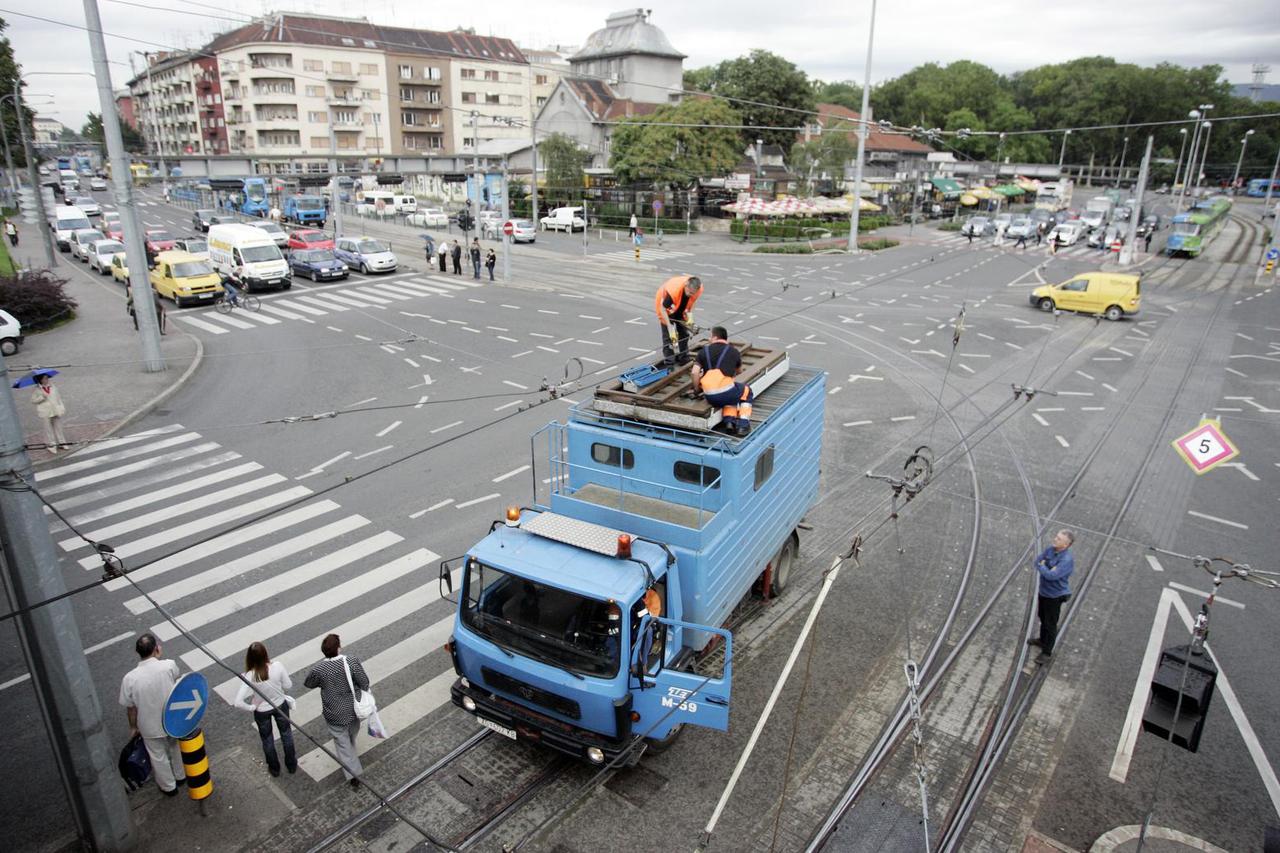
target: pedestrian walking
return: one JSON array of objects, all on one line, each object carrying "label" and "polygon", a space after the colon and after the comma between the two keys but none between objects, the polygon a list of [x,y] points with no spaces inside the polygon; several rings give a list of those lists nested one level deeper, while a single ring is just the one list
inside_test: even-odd
[{"label": "pedestrian walking", "polygon": [[638,219],[636,214],[632,213],[630,217],[629,226],[629,236],[633,237],[636,235],[638,227]]},{"label": "pedestrian walking", "polygon": [[664,365],[669,368],[674,367],[677,361],[675,348],[678,343],[679,354],[678,361],[683,364],[689,361],[688,344],[692,322],[692,310],[702,291],[701,280],[695,276],[682,275],[670,278],[661,286],[655,295],[655,308],[660,324]]},{"label": "pedestrian walking", "polygon": [[52,385],[50,374],[40,373],[35,376],[36,384],[32,393],[31,402],[35,406],[37,414],[42,420],[47,450],[55,456],[59,448],[69,448],[70,445],[64,434],[61,420],[66,411],[58,389]]},{"label": "pedestrian walking", "polygon": [[169,695],[179,676],[179,670],[175,661],[162,659],[162,648],[156,637],[149,632],[140,634],[134,646],[141,662],[123,677],[119,697],[120,704],[125,707],[131,736],[140,735],[147,751],[156,784],[166,796],[176,796],[178,788],[186,782],[184,766],[177,739],[168,736],[163,727],[163,711]]},{"label": "pedestrian walking", "polygon": [[19,232],[17,227],[11,218],[6,220],[4,228],[6,236],[8,237],[11,246],[18,247],[19,239]]},{"label": "pedestrian walking", "polygon": [[282,214],[279,208],[273,204],[269,211],[268,216],[271,222],[279,224],[281,219]]},{"label": "pedestrian walking", "polygon": [[1050,255],[1056,255],[1059,247],[1059,235],[1055,232],[1050,234],[1049,238],[1050,248]]},{"label": "pedestrian walking", "polygon": [[1024,230],[1019,235],[1015,244],[1015,249],[1020,248],[1025,249],[1027,245],[1027,241],[1028,237]]},{"label": "pedestrian walking", "polygon": [[287,694],[293,684],[282,662],[271,660],[263,642],[252,642],[246,651],[244,679],[249,683],[242,682],[234,704],[238,708],[251,711],[260,736],[265,759],[271,776],[278,777],[281,771],[272,724],[278,729],[283,750],[285,767],[291,775],[297,771],[297,761],[289,714],[295,700]]},{"label": "pedestrian walking", "polygon": [[321,649],[325,659],[312,667],[304,682],[307,688],[320,688],[323,715],[334,741],[337,754],[345,776],[353,787],[359,787],[358,774],[363,771],[356,749],[356,740],[360,727],[360,721],[355,712],[354,704],[356,699],[351,687],[360,692],[368,690],[369,680],[361,663],[356,657],[342,654],[339,635],[329,633],[322,642]]},{"label": "pedestrian walking", "polygon": [[494,271],[497,261],[496,251],[490,248],[485,259],[485,265],[489,274],[489,278],[491,282],[495,281]]},{"label": "pedestrian walking", "polygon": [[453,268],[454,275],[461,275],[462,269],[461,270],[462,246],[456,238],[452,242],[451,249],[451,253]]},{"label": "pedestrian walking", "polygon": [[1040,246],[1046,230],[1046,224],[1042,221],[1037,223],[1036,230],[1036,245]]},{"label": "pedestrian walking", "polygon": [[1144,251],[1149,254],[1150,252],[1150,248],[1153,237],[1153,231],[1149,230],[1144,236]]},{"label": "pedestrian walking", "polygon": [[1037,557],[1034,566],[1039,575],[1038,588],[1038,616],[1040,623],[1040,633],[1038,638],[1032,638],[1027,641],[1029,645],[1039,647],[1041,651],[1035,662],[1042,665],[1050,662],[1056,643],[1060,613],[1063,605],[1070,597],[1069,579],[1074,569],[1074,558],[1070,549],[1075,538],[1071,530],[1062,529],[1055,535],[1050,546]]},{"label": "pedestrian walking", "polygon": [[968,225],[964,226],[964,232],[967,239],[969,245],[972,245],[974,237],[973,229]]},{"label": "pedestrian walking", "polygon": [[438,263],[439,271],[443,273],[447,273],[447,261],[449,250],[449,245],[447,240],[442,240],[437,248],[438,258]]},{"label": "pedestrian walking", "polygon": [[469,255],[473,270],[473,278],[479,280],[481,277],[480,273],[482,260],[482,250],[478,238],[473,238],[469,251]]}]

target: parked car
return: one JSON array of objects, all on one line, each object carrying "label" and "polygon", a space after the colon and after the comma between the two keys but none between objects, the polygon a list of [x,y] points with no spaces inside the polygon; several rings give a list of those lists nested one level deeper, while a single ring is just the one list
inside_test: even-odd
[{"label": "parked car", "polygon": [[106,191],[108,188],[106,181],[100,177],[93,177],[90,181],[90,187],[91,191]]},{"label": "parked car", "polygon": [[149,260],[162,252],[174,249],[176,240],[167,231],[159,229],[146,230],[144,235],[145,245],[145,250]]},{"label": "parked car", "polygon": [[24,341],[20,323],[15,317],[4,310],[0,310],[0,352],[5,356],[11,356],[17,354]]},{"label": "parked car", "polygon": [[336,241],[334,255],[350,267],[359,269],[361,273],[367,274],[371,272],[392,272],[397,268],[398,262],[388,242],[365,236],[351,238],[341,238]]},{"label": "parked car", "polygon": [[199,237],[184,237],[175,241],[175,250],[184,251],[203,260],[210,260],[210,254],[207,240]]},{"label": "parked car", "polygon": [[102,215],[102,209],[95,199],[89,196],[79,196],[74,199],[74,205],[78,207],[89,217],[97,217]]},{"label": "parked car", "polygon": [[313,282],[346,279],[349,275],[349,267],[336,257],[332,248],[296,249],[289,254],[288,261],[292,274],[309,277]]},{"label": "parked car", "polygon": [[536,240],[536,227],[532,220],[526,219],[514,219],[509,221],[512,226],[512,241],[517,243],[521,242],[534,243]]},{"label": "parked car", "polygon": [[214,301],[223,291],[221,276],[214,270],[210,262],[180,251],[168,251],[158,254],[149,276],[151,285],[160,296],[172,299],[178,308],[188,304]]},{"label": "parked car", "polygon": [[563,230],[571,232],[585,230],[586,222],[583,216],[583,207],[563,207],[551,210],[548,215],[541,219],[540,223],[543,230]]},{"label": "parked car", "polygon": [[289,241],[289,233],[279,225],[273,222],[265,221],[250,223],[269,235],[278,247],[285,247]]},{"label": "parked car", "polygon": [[108,275],[110,271],[111,260],[116,255],[124,252],[125,248],[122,242],[111,239],[102,239],[96,241],[89,246],[88,255],[88,263],[90,268],[95,270],[102,275]]},{"label": "parked car", "polygon": [[290,233],[286,246],[289,250],[334,249],[334,239],[325,232],[311,229],[299,229]]},{"label": "parked car", "polygon": [[90,246],[95,242],[105,239],[105,235],[97,229],[82,229],[74,232],[69,242],[70,251],[72,256],[83,262],[88,262]]},{"label": "parked car", "polygon": [[113,280],[119,283],[127,286],[129,283],[129,272],[126,262],[124,253],[118,253],[112,257],[110,264],[110,273]]},{"label": "parked car", "polygon": [[194,227],[201,232],[207,232],[213,220],[217,213],[215,209],[196,209],[192,215],[192,222]]},{"label": "parked car", "polygon": [[995,233],[995,223],[987,217],[983,216],[972,216],[962,225],[961,234],[966,235],[971,235],[977,237],[984,237]]},{"label": "parked car", "polygon": [[447,228],[450,219],[442,208],[423,208],[410,215],[408,221],[410,225],[426,228]]},{"label": "parked car", "polygon": [[1031,305],[1045,311],[1059,309],[1094,314],[1101,314],[1111,321],[1138,314],[1140,306],[1140,277],[1136,275],[1098,272],[1079,274],[1069,281],[1060,284],[1044,286],[1034,289],[1029,298]]}]

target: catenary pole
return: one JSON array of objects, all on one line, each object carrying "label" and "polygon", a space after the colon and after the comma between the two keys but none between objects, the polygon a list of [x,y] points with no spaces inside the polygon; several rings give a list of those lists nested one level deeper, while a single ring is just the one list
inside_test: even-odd
[{"label": "catenary pole", "polygon": [[47,225],[49,221],[43,198],[36,159],[27,130],[21,96],[22,81],[20,76],[15,79],[14,88],[14,105],[17,115],[20,140],[23,146],[27,167],[28,179],[32,187],[37,219],[37,229],[41,233],[48,269],[56,266],[57,260],[52,231]]},{"label": "catenary pole", "polygon": [[1173,184],[1174,188],[1178,185],[1187,141],[1187,132],[1185,128],[1181,128],[1179,132],[1181,137],[1180,151],[1175,169]]},{"label": "catenary pole", "polygon": [[503,280],[509,283],[511,275],[511,249],[512,237],[506,234],[506,227],[510,219],[509,188],[509,177],[507,160],[503,159],[501,176],[502,184],[501,189],[502,197],[501,222],[502,234]]},{"label": "catenary pole", "polygon": [[[21,613],[14,621],[30,676],[35,699],[45,725],[81,843],[101,853],[127,850],[133,843],[131,809],[121,784],[99,701],[70,598]],[[66,587],[42,504],[27,484],[34,482],[33,468],[24,447],[24,432],[9,385],[12,379],[0,355],[0,374],[5,386],[0,392],[0,533],[1,576],[12,607],[20,610],[64,594]],[[22,784],[15,777],[10,784]]]},{"label": "catenary pole", "polygon": [[[7,131],[7,126],[3,119],[3,115],[0,111],[0,137],[3,141],[3,146],[8,182],[13,204],[17,206],[18,188],[17,177],[14,168]],[[14,97],[10,94],[6,94],[0,98],[0,104]],[[34,189],[39,192],[39,186]],[[17,108],[15,101],[15,109]]]},{"label": "catenary pole", "polygon": [[[334,219],[334,230],[335,240],[344,236],[343,215],[341,196],[340,172],[337,157],[336,134],[334,128],[334,112],[331,107],[327,113],[329,129],[329,142],[330,150],[329,167],[331,175],[330,184],[330,189]],[[354,202],[354,191],[352,199]]]},{"label": "catenary pole", "polygon": [[112,88],[104,39],[96,0],[84,0],[87,29],[100,104],[103,132],[110,161],[115,201],[120,211],[125,240],[125,250],[131,290],[134,297],[133,306],[138,323],[144,373],[164,372],[166,366],[160,345],[159,325],[150,280],[144,242],[133,198],[132,178],[128,157],[125,152]]},{"label": "catenary pole", "polygon": [[[1271,172],[1263,205],[1261,217],[1264,221],[1272,199],[1273,189],[1277,179],[1277,173],[1280,168],[1280,147],[1278,145],[1276,159]],[[1280,230],[1280,221],[1277,221],[1277,229],[1272,230]]]},{"label": "catenary pole", "polygon": [[871,75],[876,7],[876,0],[872,0],[868,36],[868,43],[861,105],[860,122],[858,133],[857,157],[855,165],[854,188],[850,217],[850,230],[847,247],[850,254],[859,252],[857,244],[861,202],[861,191],[863,176],[866,139],[870,131],[869,120],[869,93],[871,85]]},{"label": "catenary pole", "polygon": [[1121,266],[1127,266],[1132,263],[1136,251],[1137,229],[1142,216],[1143,200],[1149,173],[1149,166],[1155,137],[1149,136],[1142,161],[1134,194],[1134,202],[1129,220],[1128,233],[1120,253],[1119,262]]},{"label": "catenary pole", "polygon": [[1197,160],[1198,142],[1200,134],[1202,113],[1198,110],[1192,110],[1188,115],[1195,119],[1194,124],[1190,149],[1181,187],[1179,188],[1177,202],[1175,206],[1175,214],[1183,210],[1183,203],[1187,193],[1187,189],[1191,182],[1191,172]]},{"label": "catenary pole", "polygon": [[530,219],[536,232],[538,225],[537,183],[538,177],[538,158],[536,120],[538,111],[533,94],[533,71],[531,63],[529,78],[528,94],[531,111],[530,129],[531,161],[530,197],[531,201]]},{"label": "catenary pole", "polygon": [[1205,130],[1202,141],[1202,154],[1199,168],[1196,177],[1196,188],[1198,191],[1205,176],[1205,170],[1207,163],[1207,157],[1209,152],[1212,130],[1213,125],[1211,121],[1204,121]]}]

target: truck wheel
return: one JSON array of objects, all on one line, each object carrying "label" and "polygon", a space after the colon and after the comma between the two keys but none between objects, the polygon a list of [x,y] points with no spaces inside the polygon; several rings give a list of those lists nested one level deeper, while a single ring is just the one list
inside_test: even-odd
[{"label": "truck wheel", "polygon": [[665,738],[660,739],[654,739],[646,738],[647,750],[655,754],[660,754],[671,748],[679,738],[685,728],[684,724],[677,724],[668,734]]},{"label": "truck wheel", "polygon": [[1114,306],[1107,307],[1105,314],[1106,320],[1114,322],[1120,320],[1123,315],[1122,309],[1118,306]]},{"label": "truck wheel", "polygon": [[790,578],[796,557],[797,547],[796,538],[793,533],[786,541],[774,559],[772,585],[772,595],[776,597],[782,595],[789,586]]}]

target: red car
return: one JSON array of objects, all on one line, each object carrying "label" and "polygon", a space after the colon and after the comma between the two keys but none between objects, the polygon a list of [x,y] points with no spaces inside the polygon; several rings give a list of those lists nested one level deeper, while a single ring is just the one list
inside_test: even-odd
[{"label": "red car", "polygon": [[147,230],[145,233],[145,250],[148,255],[153,257],[160,252],[167,251],[174,249],[176,244],[175,239],[167,231],[161,230]]},{"label": "red car", "polygon": [[321,230],[299,229],[291,232],[286,247],[291,250],[334,249],[334,239]]},{"label": "red car", "polygon": [[115,222],[106,223],[102,229],[104,234],[107,239],[117,240],[122,242],[124,240],[123,229],[121,223],[117,221]]}]

